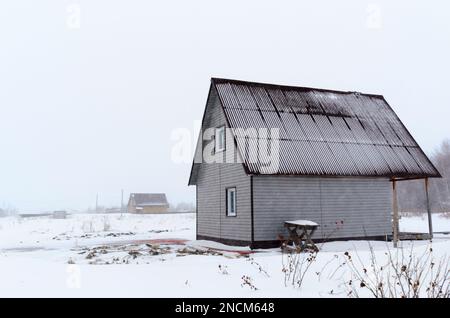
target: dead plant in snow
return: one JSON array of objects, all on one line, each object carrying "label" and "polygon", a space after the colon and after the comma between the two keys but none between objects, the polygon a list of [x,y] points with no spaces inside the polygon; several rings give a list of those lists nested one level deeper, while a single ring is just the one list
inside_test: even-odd
[{"label": "dead plant in snow", "polygon": [[288,250],[284,249],[282,253],[282,271],[284,275],[284,282],[285,286],[292,285],[292,286],[301,288],[305,277],[310,268],[315,261],[318,251],[302,251],[300,247],[295,247],[297,248]]},{"label": "dead plant in snow", "polygon": [[244,275],[241,278],[242,281],[241,286],[242,287],[247,286],[252,290],[258,290],[258,288],[254,285],[253,280],[250,276]]},{"label": "dead plant in snow", "polygon": [[105,232],[109,232],[111,229],[111,227],[109,219],[106,215],[104,218],[103,216],[103,231]]},{"label": "dead plant in snow", "polygon": [[263,268],[263,266],[256,261],[255,260],[252,256],[251,258],[248,258],[247,261],[248,261],[253,265],[258,268],[259,272],[264,275],[268,278],[270,277],[270,276],[267,271]]},{"label": "dead plant in snow", "polygon": [[[318,250],[313,250],[307,247],[305,248],[296,245],[292,246],[289,245],[289,240],[284,239],[283,235],[278,235],[281,242],[282,252],[282,271],[284,275],[284,283],[287,288],[289,284],[300,289],[308,272],[316,260],[318,252],[322,249],[323,245],[337,232],[340,230],[344,223],[341,219],[335,222],[336,228],[323,238],[322,243],[318,246]],[[322,272],[328,264],[320,271],[315,273],[318,278],[320,279]]]},{"label": "dead plant in snow", "polygon": [[220,263],[218,266],[219,272],[223,275],[229,275],[229,273],[226,265],[222,266]]},{"label": "dead plant in snow", "polygon": [[94,232],[94,228],[92,220],[85,220],[87,221],[83,221],[82,225],[82,229],[84,233],[90,233]]},{"label": "dead plant in snow", "polygon": [[421,297],[436,298],[450,298],[450,278],[449,257],[445,256],[438,259],[434,258],[432,246],[428,246],[423,253],[419,254],[415,253],[411,244],[411,248],[405,256],[404,248],[399,248],[393,253],[389,248],[385,254],[386,259],[381,263],[377,258],[371,245],[370,248],[370,264],[365,264],[356,252],[354,256],[348,252],[344,252],[345,264],[350,271],[350,279],[345,282],[348,292],[348,297],[361,297],[361,290],[367,290],[372,297],[379,298],[417,298]]}]

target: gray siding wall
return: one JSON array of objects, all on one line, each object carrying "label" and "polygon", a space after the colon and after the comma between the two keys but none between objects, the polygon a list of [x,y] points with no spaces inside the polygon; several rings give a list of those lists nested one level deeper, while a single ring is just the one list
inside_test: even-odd
[{"label": "gray siding wall", "polygon": [[306,219],[319,223],[320,227],[313,237],[322,239],[373,236],[380,236],[392,233],[391,220],[391,210],[392,198],[391,185],[388,179],[380,178],[336,178],[265,176],[255,176],[253,181],[254,195],[254,215],[255,241],[261,241],[276,240],[280,233],[286,237],[287,233],[283,225],[286,220]]},{"label": "gray siding wall", "polygon": [[[251,220],[250,177],[246,175],[242,164],[238,163],[201,163],[198,170],[197,185],[197,231],[198,235],[208,236],[216,238],[249,241],[251,240]],[[213,127],[220,127],[226,125],[226,121],[216,93],[214,87],[211,92],[207,105],[202,129]],[[236,187],[237,201],[237,217],[226,217],[226,187]],[[227,151],[230,151],[230,143],[227,139]],[[206,143],[202,141],[202,147],[197,150],[202,150]],[[237,153],[233,143],[231,143],[234,153]],[[222,152],[220,156],[226,156],[226,152]]]}]

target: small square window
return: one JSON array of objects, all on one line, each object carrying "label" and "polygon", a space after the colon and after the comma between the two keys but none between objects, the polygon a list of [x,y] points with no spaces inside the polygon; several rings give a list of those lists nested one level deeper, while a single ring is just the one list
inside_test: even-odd
[{"label": "small square window", "polygon": [[227,216],[235,216],[237,215],[236,206],[236,188],[227,188],[226,191],[226,208]]},{"label": "small square window", "polygon": [[223,126],[224,127],[217,128],[215,132],[215,153],[220,152],[225,150],[225,127]]}]

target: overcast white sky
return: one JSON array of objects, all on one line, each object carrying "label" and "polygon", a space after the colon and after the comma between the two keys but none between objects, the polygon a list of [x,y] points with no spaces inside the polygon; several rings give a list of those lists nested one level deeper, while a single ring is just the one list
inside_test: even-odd
[{"label": "overcast white sky", "polygon": [[[100,205],[120,204],[120,188],[128,192],[166,192],[171,201],[194,201],[195,189],[186,187],[191,164],[176,164],[171,161],[171,132],[178,127],[193,129],[194,121],[202,118],[211,76],[383,94],[424,150],[429,153],[445,138],[450,136],[450,95],[449,91],[450,57],[450,1],[381,1],[239,1],[235,0],[219,1],[77,0],[1,0],[0,9],[0,206],[12,205],[24,212],[65,208],[81,209],[95,205],[96,192],[100,197]],[[80,12],[79,28],[75,16],[79,8]]]}]

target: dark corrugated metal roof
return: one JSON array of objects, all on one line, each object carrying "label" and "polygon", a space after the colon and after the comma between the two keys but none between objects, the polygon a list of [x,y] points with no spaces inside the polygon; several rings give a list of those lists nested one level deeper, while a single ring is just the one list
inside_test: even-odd
[{"label": "dark corrugated metal roof", "polygon": [[[279,156],[279,169],[274,174],[292,175],[375,176],[386,176],[397,178],[440,177],[439,173],[417,144],[382,95],[377,95],[299,87],[275,85],[214,78],[212,82],[218,93],[226,117],[231,128],[279,128],[280,151]],[[256,174],[264,174],[264,163],[243,157],[247,173]],[[235,134],[236,144],[241,154],[246,153],[245,149],[251,144],[256,144],[257,140]]]}]

